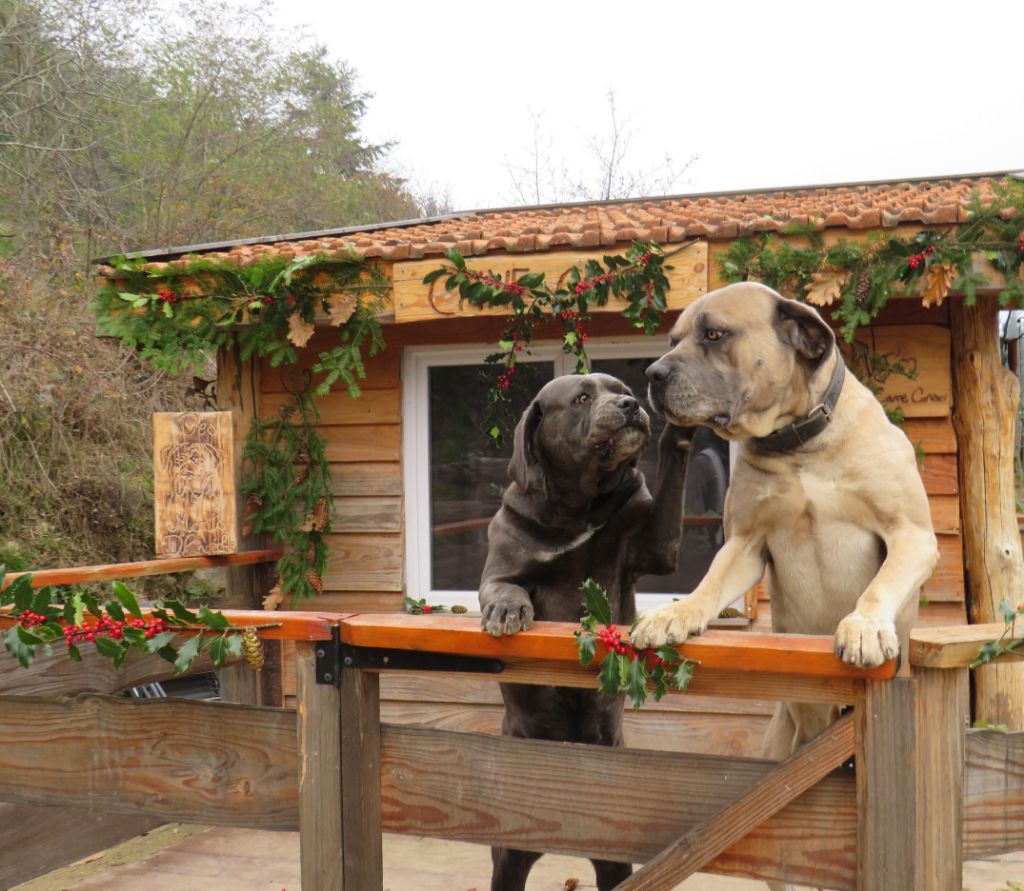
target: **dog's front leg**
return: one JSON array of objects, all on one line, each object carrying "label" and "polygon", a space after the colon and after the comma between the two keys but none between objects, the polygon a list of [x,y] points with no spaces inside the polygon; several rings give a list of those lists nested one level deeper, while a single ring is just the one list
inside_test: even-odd
[{"label": "dog's front leg", "polygon": [[760,580],[766,564],[764,541],[737,533],[730,537],[716,555],[708,571],[693,593],[684,599],[657,608],[643,615],[638,621],[631,634],[632,644],[642,648],[682,644],[688,636],[702,633],[723,608],[745,592]]},{"label": "dog's front leg", "polygon": [[919,595],[919,591],[934,569],[938,556],[935,536],[930,528],[923,528],[908,521],[903,521],[881,534],[887,549],[886,557],[876,575],[857,601],[856,608],[839,623],[835,635],[835,652],[845,663],[866,668],[875,667],[899,655],[899,642],[895,621],[910,599]]},{"label": "dog's front leg", "polygon": [[667,424],[659,440],[659,458],[656,485],[652,503],[646,518],[632,537],[632,564],[638,573],[660,575],[673,572],[676,567],[682,531],[680,522],[686,474],[693,428],[682,428]]}]

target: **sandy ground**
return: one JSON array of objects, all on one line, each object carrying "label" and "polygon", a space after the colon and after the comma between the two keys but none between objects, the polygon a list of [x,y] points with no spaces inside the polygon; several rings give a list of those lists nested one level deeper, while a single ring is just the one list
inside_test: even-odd
[{"label": "sandy ground", "polygon": [[[298,834],[171,824],[43,877],[17,886],[17,891],[179,891],[299,891]],[[489,850],[481,846],[385,834],[384,839],[385,891],[488,891],[490,865]],[[568,880],[577,879],[579,891],[592,891],[595,887],[591,866],[585,860],[551,855],[543,857],[532,871],[526,891],[560,891],[574,887]],[[1024,852],[967,864],[964,873],[964,891],[1018,891],[1011,882],[1024,882]],[[679,886],[679,891],[766,891],[765,883],[708,875],[696,875]]]}]

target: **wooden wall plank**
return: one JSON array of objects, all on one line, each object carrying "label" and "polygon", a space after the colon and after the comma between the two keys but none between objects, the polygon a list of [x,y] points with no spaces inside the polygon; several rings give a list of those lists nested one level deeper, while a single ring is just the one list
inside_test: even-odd
[{"label": "wooden wall plank", "polygon": [[930,601],[964,601],[964,573],[962,553],[962,541],[960,535],[937,534],[939,559],[933,574],[923,587],[923,595]]},{"label": "wooden wall plank", "polygon": [[[401,389],[393,387],[386,389],[366,389],[358,399],[352,399],[345,390],[336,390],[327,396],[318,399],[316,403],[321,415],[318,427],[365,425],[387,425],[400,423]],[[272,416],[293,397],[286,393],[268,393],[263,396],[261,412],[265,416]],[[341,438],[346,435],[344,431],[339,431],[336,435]]]},{"label": "wooden wall plank", "polygon": [[870,357],[882,357],[890,366],[901,362],[914,378],[898,373],[883,374],[875,383],[880,388],[879,399],[888,408],[899,409],[908,417],[948,417],[952,406],[952,384],[950,368],[950,332],[948,328],[934,325],[873,327],[860,330],[853,344],[842,343],[842,348],[849,364],[861,375],[868,374]]},{"label": "wooden wall plank", "polygon": [[338,591],[327,590],[315,600],[316,608],[331,612],[362,613],[394,613],[404,611],[404,594],[400,591],[377,592],[369,591]]},{"label": "wooden wall plank", "polygon": [[327,568],[323,576],[325,587],[333,591],[364,591],[379,592],[403,590],[403,569],[402,536],[398,534],[332,534],[327,537],[329,549]]},{"label": "wooden wall plank", "polygon": [[334,499],[334,513],[332,527],[333,533],[356,533],[360,532],[383,533],[400,533],[402,528],[402,497],[343,497]]},{"label": "wooden wall plank", "polygon": [[957,451],[957,442],[951,419],[945,418],[911,418],[906,419],[901,427],[911,443],[921,447],[926,455],[930,453],[955,455]]},{"label": "wooden wall plank", "polygon": [[1024,732],[1008,733],[970,730],[966,735],[966,787],[964,831],[964,856],[968,859],[978,859],[1024,849]]},{"label": "wooden wall plank", "polygon": [[[459,307],[458,293],[446,292],[443,279],[426,286],[421,280],[429,272],[445,264],[443,258],[395,262],[393,269],[395,317],[397,323],[408,323],[458,315],[507,315],[507,308],[483,309],[467,306]],[[467,267],[479,271],[492,272],[511,282],[528,272],[544,272],[553,286],[562,281],[570,268],[618,249],[609,248],[605,250],[543,252],[524,254],[493,254],[483,257],[466,257]],[[682,309],[707,291],[707,274],[708,254],[706,242],[698,242],[675,254],[668,262],[666,272],[670,287],[667,296],[669,308]],[[602,312],[620,312],[622,305],[613,299]]]},{"label": "wooden wall plank", "polygon": [[928,500],[932,519],[933,527],[936,534],[951,535],[957,535],[960,530],[960,508],[958,496],[954,495],[930,495]]},{"label": "wooden wall plank", "polygon": [[956,494],[958,490],[958,475],[956,455],[931,452],[925,452],[923,466],[919,468],[926,491],[930,496],[935,495]]},{"label": "wooden wall plank", "polygon": [[[301,390],[308,378],[315,384],[320,377],[306,377],[307,373],[312,376],[312,368],[319,360],[320,353],[338,345],[337,331],[318,328],[308,344],[299,353],[297,364],[272,367],[265,356],[261,361],[261,392],[270,394]],[[386,333],[387,347],[372,358],[364,353],[366,377],[358,383],[361,389],[385,389],[400,386],[401,349],[392,346]],[[338,388],[345,389],[339,383]]]},{"label": "wooden wall plank", "polygon": [[397,424],[387,424],[376,426],[369,424],[338,427],[320,431],[321,435],[325,435],[327,440],[325,452],[328,461],[334,464],[340,462],[350,463],[373,462],[398,462],[401,458],[401,427]]},{"label": "wooden wall plank", "polygon": [[330,470],[333,492],[337,497],[374,496],[402,496],[402,476],[401,463],[397,461],[381,461],[377,462],[343,463],[331,463]]}]

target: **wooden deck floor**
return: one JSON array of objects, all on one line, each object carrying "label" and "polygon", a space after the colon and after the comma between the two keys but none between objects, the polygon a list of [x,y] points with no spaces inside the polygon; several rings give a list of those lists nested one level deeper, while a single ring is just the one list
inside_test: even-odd
[{"label": "wooden deck floor", "polygon": [[[179,891],[299,891],[298,834],[235,829],[168,826],[80,863],[16,887],[15,891]],[[489,887],[490,865],[489,850],[481,846],[390,835],[384,835],[385,891],[484,891]],[[1011,891],[1011,881],[1024,882],[1024,852],[967,864],[964,873],[964,891]],[[526,891],[564,891],[567,879],[578,879],[580,891],[591,891],[595,886],[590,865],[585,860],[547,855],[534,868]],[[765,883],[706,875],[698,875],[679,886],[679,891],[765,891]]]}]

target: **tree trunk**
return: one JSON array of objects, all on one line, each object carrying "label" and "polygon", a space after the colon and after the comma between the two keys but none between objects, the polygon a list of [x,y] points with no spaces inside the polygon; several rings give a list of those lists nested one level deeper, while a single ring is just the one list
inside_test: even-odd
[{"label": "tree trunk", "polygon": [[[954,386],[954,426],[958,440],[960,493],[968,616],[971,623],[1002,622],[998,604],[1006,597],[1015,605],[1022,599],[1024,564],[1016,514],[1014,474],[1014,432],[1021,388],[1015,376],[1001,365],[998,337],[998,299],[994,296],[978,296],[975,306],[966,306],[960,298],[953,301],[951,309]],[[974,673],[974,718],[1018,730],[1024,729],[1024,662],[985,666]]]}]

